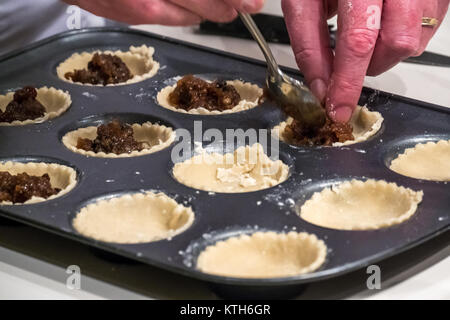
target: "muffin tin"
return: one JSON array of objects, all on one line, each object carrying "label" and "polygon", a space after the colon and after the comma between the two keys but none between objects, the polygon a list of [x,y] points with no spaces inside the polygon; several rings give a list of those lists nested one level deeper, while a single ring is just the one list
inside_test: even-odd
[{"label": "muffin tin", "polygon": [[[224,133],[227,128],[241,128],[270,129],[286,117],[270,102],[244,112],[214,116],[203,116],[178,113],[156,105],[156,95],[173,77],[196,73],[206,78],[240,79],[263,86],[266,68],[262,62],[135,30],[107,28],[72,31],[54,36],[0,58],[0,93],[4,93],[30,84],[36,87],[50,86],[70,92],[73,102],[69,110],[57,118],[42,123],[18,127],[0,127],[0,161],[49,162],[71,166],[78,172],[78,184],[70,193],[49,201],[30,205],[0,206],[0,214],[112,253],[208,282],[223,296],[242,297],[284,297],[296,293],[308,283],[334,277],[371,264],[417,245],[448,230],[450,223],[450,184],[403,177],[388,169],[390,161],[405,149],[421,142],[450,138],[450,109],[365,88],[359,103],[379,112],[384,116],[383,126],[375,136],[362,143],[341,147],[296,147],[280,142],[280,159],[291,167],[288,180],[275,187],[255,192],[236,194],[211,193],[190,188],[179,183],[172,177],[171,151],[175,143],[161,151],[140,157],[111,159],[88,157],[71,152],[60,142],[63,135],[77,128],[103,123],[114,118],[130,123],[152,122],[193,131],[195,121],[201,120],[203,129],[218,128]],[[221,277],[202,273],[195,268],[196,258],[203,248],[219,240],[256,230],[287,231],[306,231],[325,241],[328,251],[326,262],[316,272],[287,278],[265,279],[245,279]],[[318,227],[302,220],[295,212],[295,204],[301,205],[315,192],[331,185],[351,178],[368,179],[381,179],[424,192],[424,198],[415,215],[406,222],[389,228],[367,231],[341,231]],[[102,198],[142,191],[162,191],[180,203],[192,207],[195,213],[195,221],[190,228],[173,239],[141,244],[120,244],[99,242],[79,235],[72,226],[72,220],[78,211],[88,203]],[[113,49],[127,50],[129,46],[144,44],[155,47],[154,59],[162,66],[154,77],[139,83],[115,87],[94,87],[67,83],[56,76],[56,66],[74,52]],[[289,75],[300,78],[298,71],[285,68]]]}]

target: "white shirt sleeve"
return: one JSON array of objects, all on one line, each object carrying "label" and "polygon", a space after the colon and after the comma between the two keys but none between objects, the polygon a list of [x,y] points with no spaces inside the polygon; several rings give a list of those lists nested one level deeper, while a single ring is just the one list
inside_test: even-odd
[{"label": "white shirt sleeve", "polygon": [[73,5],[68,5],[59,0],[2,0],[0,3],[0,55],[15,49],[20,48],[28,44],[61,32],[76,29],[91,27],[114,26],[126,25],[96,16]]}]

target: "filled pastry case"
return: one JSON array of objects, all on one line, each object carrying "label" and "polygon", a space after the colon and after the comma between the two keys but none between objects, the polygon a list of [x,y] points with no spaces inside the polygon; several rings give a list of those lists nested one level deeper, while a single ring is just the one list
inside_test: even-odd
[{"label": "filled pastry case", "polygon": [[[450,109],[365,88],[352,121],[355,140],[351,143],[335,143],[331,146],[292,146],[285,130],[290,121],[271,101],[261,99],[267,67],[262,62],[136,30],[107,28],[72,31],[57,35],[0,58],[0,111],[4,111],[16,90],[29,85],[37,88],[37,98],[47,109],[45,116],[34,121],[0,123],[0,172],[48,175],[56,192],[46,199],[34,197],[24,203],[0,202],[0,214],[7,217],[111,253],[207,282],[224,297],[288,297],[296,294],[307,284],[341,275],[400,253],[448,230],[450,223]],[[167,100],[168,91],[173,90],[180,78],[189,73],[210,81],[220,79],[234,85],[242,101],[229,112],[215,112],[199,108],[191,112],[176,110]],[[96,50],[119,55],[134,75],[125,82],[114,85],[85,85],[69,80],[65,74],[86,65]],[[142,150],[120,155],[82,150],[77,147],[77,138],[94,138],[98,126],[116,119],[131,126],[137,139],[147,144]],[[245,141],[244,146],[222,144],[197,135],[200,125],[202,134],[210,129],[224,137],[229,129],[255,130],[260,133],[255,144]],[[213,161],[194,161],[203,154],[210,160],[234,159],[230,165],[218,165]],[[190,147],[178,150],[181,137],[191,136]],[[249,165],[245,162],[253,150],[258,154],[256,163]],[[299,71],[283,68],[289,75],[301,79]],[[244,163],[234,163],[240,150],[244,155]],[[258,174],[255,169],[267,168],[270,173]],[[280,149],[277,159],[271,152]]]}]

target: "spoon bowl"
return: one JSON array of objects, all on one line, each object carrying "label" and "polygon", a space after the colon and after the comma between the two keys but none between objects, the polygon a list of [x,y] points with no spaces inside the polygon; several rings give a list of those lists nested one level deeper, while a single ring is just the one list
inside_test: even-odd
[{"label": "spoon bowl", "polygon": [[325,110],[321,105],[320,101],[314,96],[308,88],[299,81],[286,75],[279,67],[268,45],[254,21],[250,15],[245,13],[239,13],[240,17],[244,24],[257,42],[263,53],[267,61],[268,69],[266,80],[266,84],[271,97],[281,108],[285,113],[301,123],[303,128],[310,129],[318,128],[324,125],[326,118]]},{"label": "spoon bowl", "polygon": [[312,94],[310,90],[299,81],[288,76],[281,72],[276,77],[268,73],[266,79],[266,84],[273,99],[287,115],[302,123],[302,126],[311,129],[321,127],[325,124],[326,118],[325,110],[321,105],[317,98]]}]

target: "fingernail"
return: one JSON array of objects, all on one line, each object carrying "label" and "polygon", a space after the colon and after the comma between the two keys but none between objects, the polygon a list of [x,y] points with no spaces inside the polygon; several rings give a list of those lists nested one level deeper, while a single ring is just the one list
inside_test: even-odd
[{"label": "fingernail", "polygon": [[343,107],[339,107],[334,110],[334,119],[335,121],[345,123],[349,121],[351,117],[353,112],[353,108],[346,106],[341,106]]},{"label": "fingernail", "polygon": [[243,3],[243,7],[245,11],[245,12],[249,13],[253,13],[253,12],[255,9],[255,4],[254,0],[244,0]]},{"label": "fingernail", "polygon": [[312,93],[316,96],[319,101],[323,103],[327,92],[327,87],[325,83],[322,79],[316,79],[311,82],[311,89]]}]

